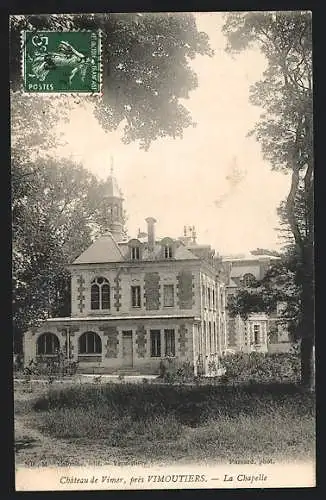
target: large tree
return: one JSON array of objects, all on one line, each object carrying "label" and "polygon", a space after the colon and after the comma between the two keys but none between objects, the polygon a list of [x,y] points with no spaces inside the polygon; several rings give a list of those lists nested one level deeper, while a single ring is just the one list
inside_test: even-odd
[{"label": "large tree", "polygon": [[12,216],[13,238],[13,310],[15,351],[21,348],[21,333],[31,326],[36,325],[40,319],[50,316],[69,314],[70,296],[69,276],[65,266],[79,255],[91,242],[93,238],[105,226],[105,204],[98,201],[104,199],[105,183],[99,181],[90,173],[81,166],[68,161],[49,160],[45,161],[40,159],[17,167],[12,161]]},{"label": "large tree", "polygon": [[301,367],[302,383],[310,388],[314,383],[314,286],[313,263],[314,252],[313,243],[314,226],[313,215],[313,111],[311,14],[307,12],[292,12],[232,13],[227,15],[223,30],[228,42],[227,51],[235,52],[254,47],[260,49],[266,58],[267,66],[260,81],[252,86],[250,95],[252,103],[263,108],[263,114],[252,132],[260,143],[265,158],[270,162],[272,169],[291,173],[291,185],[287,198],[282,207],[282,212],[287,225],[291,232],[296,258],[295,281],[299,289],[298,301],[300,309],[299,321],[295,333],[301,338]]}]

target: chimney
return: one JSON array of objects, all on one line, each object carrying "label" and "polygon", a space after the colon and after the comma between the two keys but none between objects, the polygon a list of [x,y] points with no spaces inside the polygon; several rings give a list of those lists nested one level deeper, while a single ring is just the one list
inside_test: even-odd
[{"label": "chimney", "polygon": [[153,251],[154,250],[155,242],[155,227],[156,219],[152,217],[149,217],[144,220],[147,222],[148,246],[148,247],[150,251]]},{"label": "chimney", "polygon": [[196,233],[195,226],[193,226],[192,229],[192,239],[193,243],[196,243]]}]

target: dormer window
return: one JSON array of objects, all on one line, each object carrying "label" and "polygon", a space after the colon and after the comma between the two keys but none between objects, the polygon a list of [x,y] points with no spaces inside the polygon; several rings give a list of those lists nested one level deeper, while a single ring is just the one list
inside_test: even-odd
[{"label": "dormer window", "polygon": [[173,253],[172,250],[172,246],[166,245],[164,247],[164,257],[167,259],[172,258]]},{"label": "dormer window", "polygon": [[140,248],[138,247],[132,247],[131,250],[131,259],[134,260],[140,260]]},{"label": "dormer window", "polygon": [[174,258],[176,248],[176,244],[174,240],[168,237],[166,237],[161,240],[161,258],[166,259],[170,259]]},{"label": "dormer window", "polygon": [[129,250],[129,259],[133,261],[137,261],[141,260],[142,256],[142,246],[141,242],[137,239],[133,239],[128,242]]}]

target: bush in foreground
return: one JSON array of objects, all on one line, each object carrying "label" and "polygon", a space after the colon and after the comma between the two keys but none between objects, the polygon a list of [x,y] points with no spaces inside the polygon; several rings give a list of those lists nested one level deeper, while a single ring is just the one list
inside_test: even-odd
[{"label": "bush in foreground", "polygon": [[276,382],[281,383],[297,383],[300,379],[300,359],[298,353],[261,353],[254,352],[250,353],[238,353],[226,356],[221,360],[222,366],[226,369],[226,373],[221,380],[224,382],[239,383],[272,383]]}]

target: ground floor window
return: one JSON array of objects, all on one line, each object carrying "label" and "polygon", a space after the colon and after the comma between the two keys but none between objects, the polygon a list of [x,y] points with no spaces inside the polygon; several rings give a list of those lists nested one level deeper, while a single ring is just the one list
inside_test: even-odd
[{"label": "ground floor window", "polygon": [[52,355],[56,354],[59,350],[59,342],[58,338],[55,334],[51,333],[44,333],[38,338],[37,343],[37,355]]},{"label": "ground floor window", "polygon": [[208,323],[209,340],[209,353],[211,354],[213,351],[213,346],[212,331],[211,322]]},{"label": "ground floor window", "polygon": [[260,325],[256,325],[258,324],[254,325],[254,343],[256,344],[260,344]]},{"label": "ground floor window", "polygon": [[165,350],[165,356],[175,356],[175,333],[174,329],[166,329],[164,330]]},{"label": "ground floor window", "polygon": [[160,330],[150,330],[151,350],[151,357],[161,357],[161,339]]},{"label": "ground floor window", "polygon": [[82,334],[79,339],[79,353],[82,354],[100,354],[102,351],[102,344],[100,336],[97,333],[93,332],[87,332],[83,334]]}]

